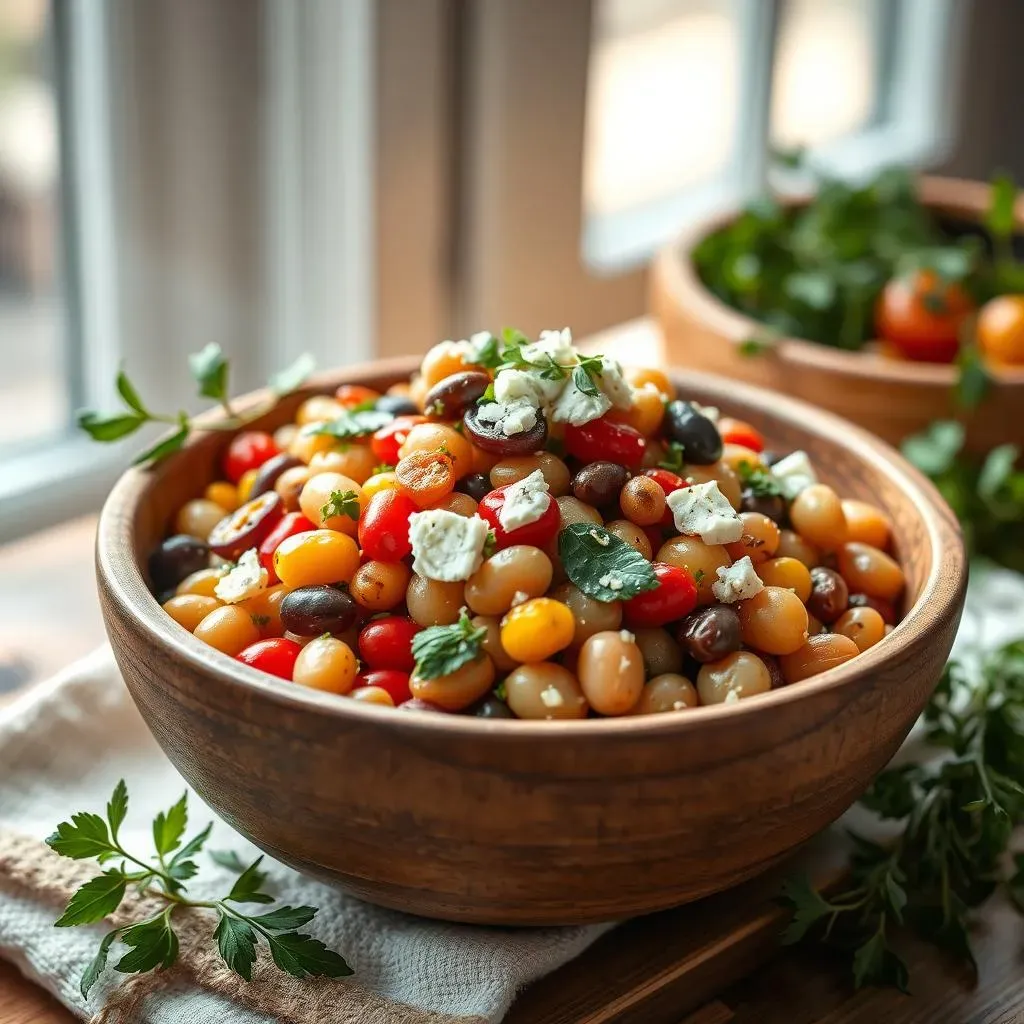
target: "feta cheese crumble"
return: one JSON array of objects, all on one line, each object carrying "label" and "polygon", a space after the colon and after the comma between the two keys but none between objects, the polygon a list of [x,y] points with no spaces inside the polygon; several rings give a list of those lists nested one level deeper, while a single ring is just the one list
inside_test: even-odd
[{"label": "feta cheese crumble", "polygon": [[499,522],[503,529],[510,532],[522,526],[538,521],[548,509],[552,500],[549,493],[549,485],[539,468],[522,479],[508,486],[504,493],[504,502],[499,512]]},{"label": "feta cheese crumble", "polygon": [[256,548],[251,548],[241,555],[237,564],[218,581],[214,588],[215,597],[226,603],[234,604],[255,596],[266,588],[269,576],[268,571],[261,565]]},{"label": "feta cheese crumble", "polygon": [[411,514],[409,521],[409,536],[412,547],[414,571],[423,577],[444,582],[465,581],[479,568],[483,560],[483,550],[489,529],[487,522],[478,516],[467,517],[445,510],[435,509]]},{"label": "feta cheese crumble", "polygon": [[485,403],[478,407],[476,415],[481,422],[493,424],[507,436],[531,430],[537,424],[537,406],[529,400],[520,398],[508,404],[496,402]]},{"label": "feta cheese crumble", "polygon": [[756,575],[750,556],[746,556],[729,566],[716,568],[717,581],[711,586],[714,597],[724,603],[732,603],[753,597],[764,588],[763,581]]},{"label": "feta cheese crumble", "polygon": [[611,409],[613,403],[600,389],[596,395],[590,395],[580,389],[570,376],[555,401],[552,410],[552,417],[557,422],[564,422],[578,427],[599,418]]},{"label": "feta cheese crumble", "polygon": [[621,629],[619,632],[620,639],[625,643],[635,643],[635,634],[626,629]]},{"label": "feta cheese crumble", "polygon": [[624,585],[622,579],[614,572],[604,574],[598,581],[598,584],[615,592],[622,590]]},{"label": "feta cheese crumble", "polygon": [[666,502],[673,515],[674,525],[681,535],[699,536],[704,543],[718,545],[732,543],[740,540],[743,534],[743,526],[740,517],[720,490],[715,480],[676,490],[667,496]]},{"label": "feta cheese crumble", "polygon": [[771,476],[780,484],[785,498],[791,500],[808,487],[818,483],[818,479],[806,452],[802,450],[797,450],[778,461],[770,470]]},{"label": "feta cheese crumble", "polygon": [[606,356],[601,356],[601,366],[596,383],[616,408],[627,410],[633,405],[633,389],[624,378],[622,367],[619,362]]},{"label": "feta cheese crumble", "polygon": [[521,352],[524,359],[532,363],[546,363],[548,358],[561,365],[575,363],[577,358],[572,342],[571,330],[566,327],[560,330],[544,330],[540,332],[538,341],[522,346]]}]

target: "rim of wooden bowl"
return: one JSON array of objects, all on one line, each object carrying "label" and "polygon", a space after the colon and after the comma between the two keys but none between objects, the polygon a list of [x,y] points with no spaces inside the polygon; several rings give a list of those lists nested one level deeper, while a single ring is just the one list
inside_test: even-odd
[{"label": "rim of wooden bowl", "polygon": [[[958,523],[932,484],[893,449],[864,430],[839,417],[787,396],[706,373],[674,370],[674,376],[695,387],[720,393],[724,405],[732,398],[758,407],[768,416],[840,444],[861,460],[871,461],[906,497],[923,521],[931,557],[931,569],[918,598],[892,632],[873,647],[848,662],[812,678],[744,701],[694,708],[683,713],[576,720],[492,720],[457,714],[399,710],[346,699],[281,680],[241,663],[199,641],[166,614],[148,588],[136,556],[131,526],[151,487],[158,486],[161,469],[128,469],[114,486],[102,510],[97,533],[96,560],[98,583],[107,596],[153,645],[239,691],[239,696],[256,696],[286,708],[315,710],[349,723],[362,721],[413,733],[421,731],[492,736],[496,741],[549,738],[557,741],[584,734],[633,737],[675,732],[685,735],[725,716],[769,715],[771,711],[821,691],[845,687],[881,668],[898,643],[926,646],[933,631],[958,611],[966,585],[967,561]],[[418,362],[415,358],[378,361],[319,375],[300,390],[299,395],[321,393],[340,384],[407,378]],[[261,390],[232,402],[238,410],[254,408],[269,396]],[[196,431],[186,444],[186,449],[209,438],[210,432]],[[217,412],[199,421],[220,419]]]},{"label": "rim of wooden bowl", "polygon": [[[700,278],[691,255],[698,244],[709,235],[735,221],[741,210],[725,210],[696,223],[675,239],[656,259],[656,274],[674,300],[715,332],[737,345],[765,329],[763,324],[728,305],[709,290]],[[865,379],[952,388],[957,378],[956,365],[893,359],[877,353],[846,351],[795,336],[781,336],[765,354],[793,364],[844,373]],[[919,180],[919,194],[926,205],[948,215],[980,221],[987,207],[990,186],[983,182],[923,175]],[[988,372],[998,386],[1024,387],[1024,367],[989,367]],[[799,206],[809,201],[814,193],[808,191],[785,197],[784,206]],[[1023,197],[1017,201],[1016,216],[1019,227],[1024,231],[1024,201]]]}]

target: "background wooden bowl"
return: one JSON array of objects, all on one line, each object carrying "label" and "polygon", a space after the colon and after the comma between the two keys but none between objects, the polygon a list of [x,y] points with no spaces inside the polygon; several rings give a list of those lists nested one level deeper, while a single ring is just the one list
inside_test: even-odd
[{"label": "background wooden bowl", "polygon": [[[786,337],[758,356],[743,356],[739,344],[764,330],[763,325],[726,305],[705,287],[690,256],[700,240],[731,222],[738,215],[732,211],[696,225],[656,258],[650,278],[650,305],[664,332],[667,356],[671,362],[724,375],[796,396],[844,416],[894,444],[936,419],[959,418],[966,424],[968,449],[982,453],[1008,440],[1024,446],[1024,420],[1017,414],[1024,400],[1024,368],[997,371],[991,392],[976,410],[964,416],[953,404],[952,392],[958,370],[953,366],[896,360],[875,353],[843,351],[815,342]],[[922,199],[939,214],[954,221],[979,223],[988,206],[990,186],[979,182],[924,177],[919,185]],[[1018,204],[1018,221],[1024,227],[1024,209]],[[810,196],[793,199],[798,206]]]},{"label": "background wooden bowl", "polygon": [[[155,736],[180,772],[226,821],[276,858],[379,904],[437,918],[499,924],[551,924],[615,919],[676,905],[735,884],[767,867],[844,812],[895,752],[926,702],[947,657],[961,611],[966,581],[965,557],[957,524],[930,484],[891,450],[871,436],[801,403],[710,376],[675,374],[683,393],[751,421],[777,450],[808,449],[820,473],[846,496],[869,499],[885,508],[894,520],[896,547],[908,576],[905,618],[890,636],[862,656],[822,676],[739,704],[633,718],[562,722],[496,721],[377,707],[301,688],[251,669],[201,643],[171,620],[150,595],[141,569],[178,507],[211,480],[228,435],[198,435],[181,453],[150,471],[131,470],[116,484],[101,515],[97,548],[98,582],[107,630],[130,692]],[[382,387],[408,375],[412,361],[360,368],[320,380],[320,391],[344,381]],[[306,392],[290,396],[261,422],[270,429],[288,420]]]}]

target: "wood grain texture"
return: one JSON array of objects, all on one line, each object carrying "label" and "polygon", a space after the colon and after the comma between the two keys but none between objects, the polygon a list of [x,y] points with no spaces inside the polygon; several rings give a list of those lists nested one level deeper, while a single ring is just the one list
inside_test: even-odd
[{"label": "wood grain texture", "polygon": [[[954,366],[896,360],[872,353],[847,352],[798,338],[782,338],[767,352],[755,357],[740,355],[738,344],[764,330],[762,325],[728,306],[706,289],[689,257],[698,241],[730,222],[736,215],[730,212],[696,225],[658,256],[652,267],[649,294],[650,309],[662,325],[668,357],[672,362],[766,387],[812,402],[851,420],[894,444],[938,418],[960,418],[967,428],[967,447],[981,453],[1007,441],[1024,445],[1024,422],[1017,413],[1024,399],[1024,367],[994,371],[994,387],[979,408],[966,416],[953,405],[953,387],[958,371]],[[928,177],[921,179],[921,198],[938,212],[961,219],[978,221],[988,206],[989,187],[983,183]],[[1024,205],[1018,205],[1018,221],[1024,228]],[[808,199],[804,197],[792,200],[796,205]]]},{"label": "wood grain texture", "polygon": [[[396,712],[293,686],[240,664],[202,644],[165,615],[147,589],[140,566],[182,502],[202,491],[228,438],[223,433],[195,436],[183,453],[150,471],[132,470],[115,487],[100,518],[96,563],[104,618],[124,678],[151,730],[177,768],[226,821],[275,857],[375,903],[437,918],[497,924],[553,924],[618,919],[675,906],[737,884],[769,867],[841,814],[892,756],[925,703],[947,657],[961,612],[967,568],[958,526],[929,483],[892,451],[868,434],[798,402],[710,376],[675,374],[683,393],[751,421],[778,450],[806,448],[824,478],[847,496],[873,500],[889,513],[908,581],[905,619],[890,636],[865,654],[813,680],[734,705],[701,708],[680,715],[549,723]],[[379,386],[408,375],[413,363],[405,361],[354,369],[313,383],[322,390],[345,380]],[[288,398],[263,421],[269,428],[289,419],[304,393]]]}]

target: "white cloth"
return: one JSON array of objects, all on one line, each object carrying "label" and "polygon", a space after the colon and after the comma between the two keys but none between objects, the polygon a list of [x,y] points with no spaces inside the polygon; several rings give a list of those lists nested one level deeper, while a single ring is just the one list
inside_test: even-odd
[{"label": "white cloth", "polygon": [[[0,825],[43,839],[76,810],[102,811],[114,785],[121,776],[128,781],[131,805],[121,836],[126,849],[148,851],[152,849],[151,823],[155,813],[173,803],[187,787],[149,734],[124,685],[108,648],[101,649],[0,711]],[[522,930],[482,928],[434,922],[375,907],[335,891],[268,859],[272,890],[283,903],[317,905],[321,912],[307,929],[347,958],[361,984],[395,1002],[457,1016],[500,1021],[520,988],[578,955],[611,925]],[[84,1003],[78,982],[106,929],[101,925],[54,929],[55,907],[6,890],[0,879],[0,953],[84,1018],[102,1006],[104,993],[126,977],[109,970]],[[143,1024],[262,1024],[268,1019],[213,993],[177,988],[146,1001]],[[193,792],[189,792],[190,834],[212,819],[215,823],[207,848],[236,850],[244,860],[259,852],[218,819]],[[221,896],[229,873],[201,854],[201,871],[189,894]]]}]

